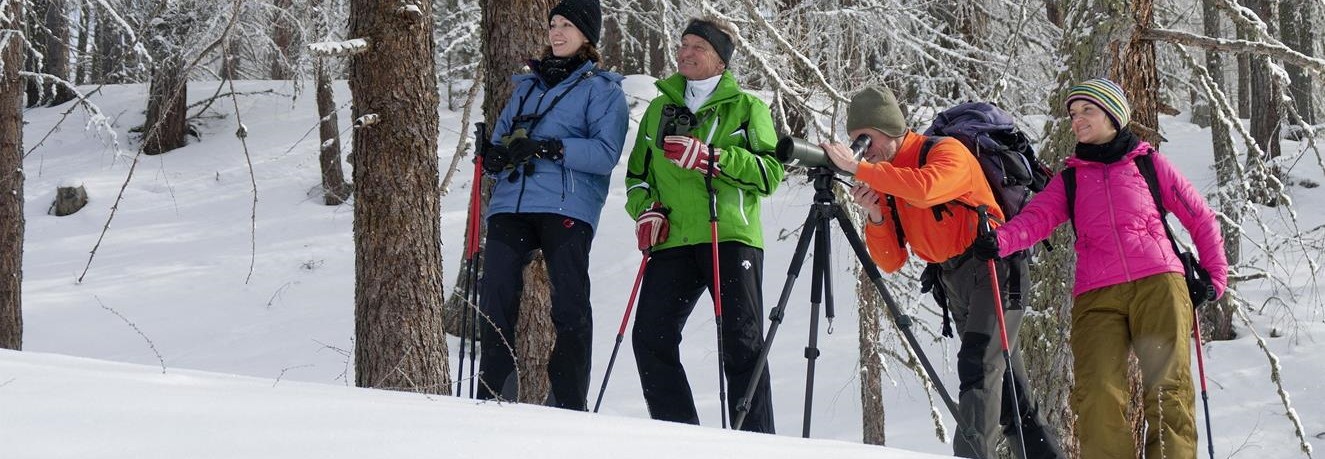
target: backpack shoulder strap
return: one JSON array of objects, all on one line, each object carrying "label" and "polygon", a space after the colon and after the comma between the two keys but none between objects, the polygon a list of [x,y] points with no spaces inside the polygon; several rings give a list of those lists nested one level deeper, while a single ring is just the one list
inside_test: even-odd
[{"label": "backpack shoulder strap", "polygon": [[897,207],[897,203],[895,197],[891,195],[885,195],[885,200],[889,208],[893,223],[895,233],[897,237],[898,246],[904,249],[906,244],[905,233],[900,220],[900,216]]},{"label": "backpack shoulder strap", "polygon": [[[923,167],[927,162],[928,156],[930,152],[935,146],[946,138],[945,136],[929,136],[922,144],[919,154],[917,167]],[[953,215],[952,211],[947,207],[946,203],[931,207],[934,217],[936,221],[943,221],[944,214]]]},{"label": "backpack shoulder strap", "polygon": [[928,155],[934,146],[946,138],[942,136],[929,136],[922,144],[919,155],[918,167],[922,167],[926,164]]},{"label": "backpack shoulder strap", "polygon": [[1134,158],[1134,162],[1140,173],[1146,183],[1155,205],[1163,219],[1168,213],[1163,204],[1156,170],[1151,156],[1147,154],[1145,155],[1139,155]]},{"label": "backpack shoulder strap", "polygon": [[1155,168],[1152,155],[1155,151],[1151,150],[1149,154],[1138,155],[1133,159],[1140,174],[1145,180],[1159,215],[1162,224],[1173,249],[1175,255],[1181,256],[1182,252],[1176,241],[1173,231],[1167,219],[1168,211],[1164,206],[1162,201],[1161,188]]}]

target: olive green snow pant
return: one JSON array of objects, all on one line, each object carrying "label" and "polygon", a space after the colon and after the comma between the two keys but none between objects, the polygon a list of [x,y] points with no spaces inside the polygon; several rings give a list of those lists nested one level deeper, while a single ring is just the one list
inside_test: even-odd
[{"label": "olive green snow pant", "polygon": [[[1183,277],[1176,273],[1165,273],[1087,292],[1077,297],[1072,312],[1071,349],[1073,354],[1076,383],[1071,393],[1071,404],[1077,415],[1077,430],[1083,459],[1105,458],[1192,459],[1196,455],[1195,400],[1189,357],[1193,310]],[[1127,376],[1129,350],[1138,357],[1144,393],[1144,414],[1147,426],[1143,457],[1134,447],[1130,426],[1125,416],[1129,395]]]}]

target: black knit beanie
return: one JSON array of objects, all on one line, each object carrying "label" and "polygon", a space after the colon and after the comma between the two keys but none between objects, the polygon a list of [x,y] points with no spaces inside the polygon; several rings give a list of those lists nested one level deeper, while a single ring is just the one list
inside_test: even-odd
[{"label": "black knit beanie", "polygon": [[602,19],[600,5],[598,0],[563,0],[550,10],[548,16],[549,22],[554,15],[561,15],[574,25],[586,38],[591,43],[597,45],[600,36]]}]

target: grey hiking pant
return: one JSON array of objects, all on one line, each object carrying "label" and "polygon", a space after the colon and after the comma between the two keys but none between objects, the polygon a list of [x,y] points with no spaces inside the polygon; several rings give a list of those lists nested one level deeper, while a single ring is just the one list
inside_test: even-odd
[{"label": "grey hiking pant", "polygon": [[995,458],[1000,426],[1012,445],[1014,453],[1021,448],[1013,416],[1020,414],[1027,458],[1055,458],[1064,456],[1057,437],[1045,428],[1045,423],[1027,387],[1022,360],[1016,349],[1017,338],[1024,311],[1020,301],[1009,301],[1009,266],[1018,270],[1018,292],[1028,292],[1029,279],[1025,263],[999,260],[995,263],[1002,295],[1008,339],[1013,351],[1011,355],[1017,398],[1015,405],[1004,377],[1006,370],[988,265],[965,253],[942,263],[941,283],[947,294],[949,306],[961,344],[958,354],[957,367],[960,384],[958,397],[957,430],[954,440],[954,455],[971,458]]}]

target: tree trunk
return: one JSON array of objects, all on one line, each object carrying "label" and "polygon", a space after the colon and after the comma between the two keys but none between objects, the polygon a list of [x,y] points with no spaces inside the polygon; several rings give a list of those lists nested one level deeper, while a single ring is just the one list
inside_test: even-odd
[{"label": "tree trunk", "polygon": [[[1117,76],[1116,80],[1128,96],[1132,110],[1132,125],[1142,127],[1134,130],[1143,139],[1159,149],[1162,137],[1158,134],[1159,96],[1160,85],[1156,68],[1156,56],[1154,41],[1140,39],[1138,35],[1133,35],[1130,42],[1124,44],[1118,43],[1119,49],[1113,50],[1117,59],[1110,74]],[[1142,28],[1152,28],[1154,24],[1153,0],[1132,0],[1131,16],[1133,20]]]},{"label": "tree trunk", "polygon": [[[1237,73],[1238,77],[1237,100],[1237,105],[1238,117],[1242,119],[1251,117],[1251,106],[1252,92],[1251,85],[1252,63],[1252,56],[1248,54],[1238,54],[1237,58]],[[1237,26],[1237,36],[1239,39],[1246,40],[1252,39],[1252,32],[1241,26]]]},{"label": "tree trunk", "polygon": [[146,120],[142,128],[143,136],[143,153],[150,155],[162,154],[186,145],[188,132],[187,115],[187,89],[188,77],[185,71],[185,36],[196,20],[192,15],[194,11],[178,9],[164,12],[153,23],[151,31],[154,35],[148,42],[153,61]]},{"label": "tree trunk", "polygon": [[[1283,2],[1286,7],[1281,14],[1282,40],[1285,45],[1302,54],[1314,57],[1314,44],[1316,39],[1313,29],[1313,1],[1296,0]],[[1313,105],[1314,84],[1309,72],[1300,66],[1287,63],[1286,68],[1290,79],[1289,92],[1294,100],[1294,107],[1305,123],[1314,124],[1316,118]]]},{"label": "tree trunk", "polygon": [[1064,25],[1064,19],[1061,5],[1059,4],[1059,0],[1044,0],[1047,21],[1061,29]]},{"label": "tree trunk", "polygon": [[223,46],[225,47],[219,72],[219,76],[224,80],[236,80],[241,79],[240,71],[239,40],[233,37],[229,37]]},{"label": "tree trunk", "polygon": [[90,82],[96,84],[116,84],[124,82],[125,74],[119,69],[126,56],[125,49],[125,38],[120,32],[116,23],[99,7],[89,8],[95,11],[95,26],[96,30],[94,34],[95,51],[92,55],[92,66]]},{"label": "tree trunk", "polygon": [[450,393],[451,382],[442,323],[442,266],[437,148],[438,102],[430,2],[414,3],[422,15],[411,15],[398,11],[398,3],[373,0],[350,1],[350,37],[368,39],[371,49],[352,58],[350,83],[355,119],[376,114],[378,122],[357,129],[353,140],[356,199],[354,211],[356,269],[355,302],[356,341],[355,354],[356,386],[441,394]]},{"label": "tree trunk", "polygon": [[518,401],[522,403],[544,404],[550,391],[550,382],[547,372],[547,367],[556,336],[555,328],[550,317],[551,301],[550,302],[551,288],[543,256],[540,251],[531,263],[525,266],[522,274],[525,287],[520,297],[521,307],[517,325],[515,341],[517,362],[518,388]]},{"label": "tree trunk", "polygon": [[[1268,159],[1280,156],[1280,147],[1279,134],[1282,115],[1279,97],[1283,89],[1274,78],[1270,67],[1271,59],[1264,56],[1253,56],[1252,61],[1251,78],[1250,82],[1252,90],[1250,101],[1251,105],[1251,133],[1257,144],[1266,154]],[[1272,36],[1278,36],[1278,0],[1252,0],[1247,2],[1267,26],[1267,32]]]},{"label": "tree trunk", "polygon": [[[989,24],[990,20],[984,7],[973,2],[963,1],[959,2],[937,2],[931,6],[931,14],[942,21],[945,34],[938,44],[958,55],[966,54],[962,43],[979,48],[984,48],[983,44],[989,32]],[[963,88],[984,88],[989,75],[981,71],[979,64],[966,61],[950,64],[959,66],[962,78],[950,84],[946,91],[949,98],[962,101],[964,94],[977,92]],[[946,73],[947,69],[936,69],[935,72]]]},{"label": "tree trunk", "polygon": [[[484,73],[482,82],[484,93],[483,109],[487,126],[494,126],[496,119],[514,88],[510,80],[511,75],[520,71],[528,59],[538,55],[546,44],[547,14],[553,4],[550,0],[488,0],[482,4],[481,37]],[[550,319],[550,287],[542,254],[538,253],[524,272],[525,291],[522,295],[522,306],[518,317],[517,344],[517,371],[520,377],[519,400],[540,404],[546,399],[549,387],[545,367],[555,341],[555,332]],[[469,294],[469,286],[463,274],[457,278],[447,309],[449,320],[448,330],[460,336],[466,333],[459,330],[460,318]],[[483,201],[485,208],[489,190],[485,185]],[[481,242],[486,234],[483,229],[477,236]]]},{"label": "tree trunk", "polygon": [[657,28],[658,18],[663,17],[664,9],[662,2],[647,1],[638,3],[638,8],[630,12],[618,12],[604,15],[603,37],[600,41],[600,47],[604,52],[605,66],[619,68],[622,74],[664,75],[667,63],[666,55],[667,40]]},{"label": "tree trunk", "polygon": [[882,394],[883,364],[880,349],[882,337],[882,321],[880,315],[884,313],[884,306],[880,297],[869,278],[858,265],[855,269],[857,275],[856,296],[859,300],[859,339],[863,443],[873,445],[886,445],[886,409]]},{"label": "tree trunk", "polygon": [[187,118],[187,76],[183,74],[182,56],[170,55],[158,57],[152,71],[146,121],[142,128],[143,136],[143,153],[150,155],[162,154],[186,145],[188,129]]},{"label": "tree trunk", "polygon": [[77,43],[77,57],[75,60],[75,79],[73,82],[80,85],[89,83],[87,79],[89,75],[90,65],[90,61],[93,51],[88,47],[92,44],[88,38],[92,31],[91,13],[92,9],[86,1],[79,1],[79,31]]},{"label": "tree trunk", "polygon": [[[25,40],[25,46],[31,46],[32,50],[25,50],[26,55],[22,65],[25,72],[32,73],[40,73],[41,65],[39,53],[44,55],[44,48],[47,34],[44,28],[44,17],[39,9],[31,8],[24,11],[25,19],[19,23],[23,26],[21,35]],[[41,104],[44,98],[41,81],[35,78],[24,78],[25,107],[35,107]]]},{"label": "tree trunk", "polygon": [[[1280,100],[1283,88],[1274,77],[1271,68],[1271,60],[1268,56],[1258,55],[1251,58],[1250,81],[1250,134],[1265,156],[1249,153],[1247,160],[1249,171],[1257,184],[1254,188],[1259,191],[1252,197],[1257,202],[1270,207],[1278,204],[1278,191],[1263,173],[1278,176],[1282,176],[1274,165],[1265,165],[1281,154],[1280,132],[1283,110]],[[1278,36],[1278,0],[1251,0],[1245,3],[1265,22],[1269,36]]]},{"label": "tree trunk", "polygon": [[270,57],[271,79],[276,80],[288,80],[294,77],[289,63],[293,61],[294,23],[292,7],[292,0],[275,0],[273,4],[272,39],[274,49]]},{"label": "tree trunk", "polygon": [[25,58],[23,36],[19,34],[22,29],[23,15],[22,2],[10,2],[0,4],[0,348],[22,350],[23,329],[21,301],[23,241],[24,237],[24,176],[22,164],[23,106],[23,81],[19,75]]},{"label": "tree trunk", "polygon": [[324,192],[324,205],[338,205],[344,203],[349,197],[351,189],[344,179],[341,158],[341,150],[338,119],[330,75],[325,66],[325,59],[318,58],[316,64],[316,99],[319,116],[320,152],[319,157],[322,175],[322,185]]},{"label": "tree trunk", "polygon": [[[1240,181],[1236,167],[1238,159],[1228,125],[1219,121],[1217,116],[1211,116],[1211,131],[1215,164],[1220,189],[1228,191],[1219,195],[1220,210],[1229,220],[1221,220],[1221,230],[1225,240],[1224,249],[1230,266],[1235,266],[1240,258],[1240,238],[1241,204],[1247,197],[1228,193],[1235,193],[1242,188],[1231,185]],[[1230,297],[1226,296],[1220,301],[1202,308],[1200,314],[1201,326],[1206,333],[1202,336],[1210,340],[1230,340],[1235,338],[1232,322],[1234,307]],[[1206,36],[1217,38],[1223,37],[1216,0],[1202,0],[1204,31]],[[1223,91],[1228,89],[1224,73],[1224,57],[1217,51],[1209,50],[1205,52],[1206,66],[1216,87]],[[1216,109],[1215,103],[1207,103],[1213,115]]]},{"label": "tree trunk", "polygon": [[[70,35],[68,15],[66,9],[65,0],[39,0],[34,3],[36,12],[43,17],[44,24],[42,51],[44,55],[41,72],[50,75],[66,82],[73,81],[70,77]],[[60,105],[74,98],[73,92],[62,84],[47,80],[42,83],[42,103],[51,106]]]}]

